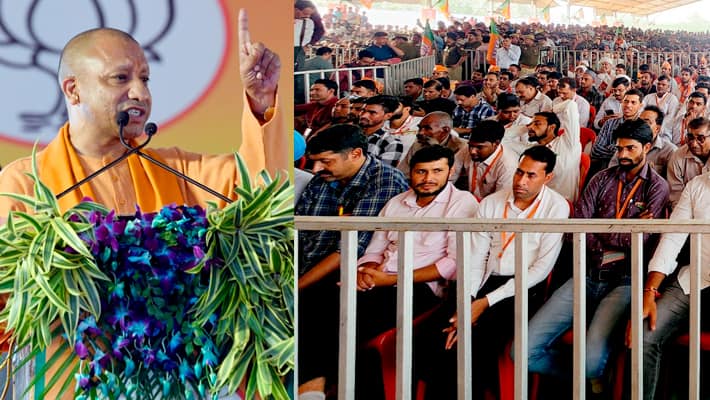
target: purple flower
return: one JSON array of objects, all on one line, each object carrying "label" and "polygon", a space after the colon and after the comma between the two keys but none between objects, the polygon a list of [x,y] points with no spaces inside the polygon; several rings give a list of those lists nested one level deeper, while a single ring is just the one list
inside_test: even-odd
[{"label": "purple flower", "polygon": [[75,352],[79,358],[83,360],[87,358],[89,356],[89,352],[87,347],[86,346],[81,340],[76,340],[74,348]]}]

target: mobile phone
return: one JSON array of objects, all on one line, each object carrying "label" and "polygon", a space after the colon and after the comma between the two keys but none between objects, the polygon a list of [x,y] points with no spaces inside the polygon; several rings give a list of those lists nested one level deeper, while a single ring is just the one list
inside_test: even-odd
[{"label": "mobile phone", "polygon": [[605,112],[606,115],[612,115],[614,114],[614,110],[608,109],[606,109]]}]

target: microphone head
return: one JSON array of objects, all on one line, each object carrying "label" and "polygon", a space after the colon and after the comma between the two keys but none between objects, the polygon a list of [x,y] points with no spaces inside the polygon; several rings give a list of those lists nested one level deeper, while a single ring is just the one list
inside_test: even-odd
[{"label": "microphone head", "polygon": [[127,125],[129,121],[129,115],[126,111],[122,111],[117,114],[116,121],[119,126],[122,127]]},{"label": "microphone head", "polygon": [[149,136],[153,136],[157,131],[158,128],[156,124],[152,122],[150,122],[146,124],[144,129],[146,134]]}]

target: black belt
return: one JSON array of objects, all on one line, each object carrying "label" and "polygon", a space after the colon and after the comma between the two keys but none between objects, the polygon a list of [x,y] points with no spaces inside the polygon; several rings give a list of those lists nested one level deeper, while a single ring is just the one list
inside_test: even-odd
[{"label": "black belt", "polygon": [[602,282],[618,281],[624,278],[629,276],[628,272],[617,268],[593,268],[589,269],[587,274],[593,281]]}]

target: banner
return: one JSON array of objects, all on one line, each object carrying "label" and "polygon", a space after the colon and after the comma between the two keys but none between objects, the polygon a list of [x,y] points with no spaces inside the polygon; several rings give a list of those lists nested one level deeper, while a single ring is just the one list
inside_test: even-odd
[{"label": "banner", "polygon": [[435,44],[434,35],[430,27],[429,21],[427,18],[425,28],[422,37],[422,42],[420,48],[420,56],[426,56],[434,54],[434,48]]}]

